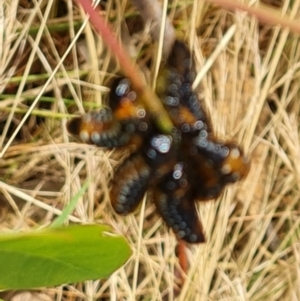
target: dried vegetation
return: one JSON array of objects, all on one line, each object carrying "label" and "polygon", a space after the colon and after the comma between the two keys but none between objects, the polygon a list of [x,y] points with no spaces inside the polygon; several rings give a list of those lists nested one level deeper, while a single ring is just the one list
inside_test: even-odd
[{"label": "dried vegetation", "polygon": [[[80,113],[101,105],[107,93],[107,81],[118,70],[113,54],[108,52],[101,38],[97,36],[87,21],[83,11],[71,0],[10,0],[1,2],[0,8],[0,228],[2,232],[23,231],[38,227],[46,227],[78,191],[87,177],[92,181],[83,198],[78,203],[70,221],[84,223],[107,223],[127,238],[134,253],[126,265],[108,279],[17,294],[11,292],[1,295],[6,300],[23,300],[29,293],[31,300],[175,300],[300,300],[300,146],[299,142],[300,94],[300,38],[286,29],[259,23],[256,18],[240,11],[229,12],[204,1],[168,0],[168,15],[180,36],[186,40],[194,54],[197,69],[202,78],[197,90],[209,108],[217,135],[232,137],[238,141],[252,157],[252,170],[245,181],[229,187],[219,200],[199,205],[199,213],[205,226],[207,243],[187,249],[190,268],[183,286],[177,286],[178,260],[175,253],[176,239],[157,216],[150,201],[146,201],[136,214],[125,217],[117,216],[110,208],[108,190],[114,167],[127,152],[111,151],[73,142],[67,133],[65,125],[71,114]],[[155,60],[157,47],[151,41],[149,26],[143,24],[135,8],[127,1],[107,0],[102,3],[103,13],[135,60],[145,69],[149,59]],[[294,19],[300,19],[300,1],[267,1],[269,5],[284,15]],[[210,62],[212,53],[220,46],[220,52],[203,74],[204,66]]]}]

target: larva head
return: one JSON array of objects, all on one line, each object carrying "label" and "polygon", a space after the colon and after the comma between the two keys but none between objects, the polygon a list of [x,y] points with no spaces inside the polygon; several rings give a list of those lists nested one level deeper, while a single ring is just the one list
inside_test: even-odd
[{"label": "larva head", "polygon": [[82,117],[76,117],[67,122],[67,129],[69,133],[69,134],[78,139],[79,137],[81,126],[82,121]]}]

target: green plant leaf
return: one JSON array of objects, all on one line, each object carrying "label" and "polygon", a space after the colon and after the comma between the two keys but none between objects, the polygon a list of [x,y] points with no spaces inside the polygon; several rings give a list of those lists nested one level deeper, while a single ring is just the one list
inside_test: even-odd
[{"label": "green plant leaf", "polygon": [[105,225],[73,225],[68,227],[47,229],[30,233],[12,234],[0,236],[0,289],[25,289],[44,286],[50,286],[74,282],[103,278],[108,276],[125,263],[131,254],[129,246],[124,238],[111,233],[111,228]]}]

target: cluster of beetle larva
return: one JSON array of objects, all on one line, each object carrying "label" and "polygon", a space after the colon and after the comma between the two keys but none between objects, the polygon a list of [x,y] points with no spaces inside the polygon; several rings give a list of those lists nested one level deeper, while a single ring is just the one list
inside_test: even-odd
[{"label": "cluster of beetle larva", "polygon": [[111,82],[111,91],[108,98],[108,106],[80,117],[72,119],[68,124],[68,129],[71,134],[78,137],[82,142],[94,144],[100,147],[114,148],[134,145],[135,149],[131,154],[116,170],[110,195],[112,206],[117,213],[125,215],[134,211],[141,201],[146,191],[150,191],[158,212],[165,222],[175,233],[178,238],[190,243],[199,243],[205,240],[201,223],[196,210],[196,202],[217,198],[227,184],[235,182],[245,177],[249,170],[250,162],[236,143],[219,140],[214,135],[210,119],[196,93],[192,90],[191,86],[194,79],[193,62],[189,50],[183,42],[176,40],[168,60],[162,68],[159,74],[156,87],[156,91],[177,131],[171,135],[166,135],[159,129],[151,115],[139,101],[139,95],[132,89],[130,80],[121,76]]}]

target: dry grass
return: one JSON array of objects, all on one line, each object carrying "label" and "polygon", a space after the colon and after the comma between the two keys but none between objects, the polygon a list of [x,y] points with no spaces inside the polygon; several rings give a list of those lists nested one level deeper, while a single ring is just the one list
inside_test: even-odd
[{"label": "dry grass", "polygon": [[[126,235],[134,254],[125,266],[112,275],[109,279],[40,290],[35,293],[26,292],[31,300],[173,300],[178,262],[175,253],[176,239],[156,215],[153,206],[149,201],[135,214],[124,218],[116,215],[110,208],[108,195],[109,183],[115,166],[125,154],[71,142],[65,127],[68,114],[87,111],[93,106],[99,106],[108,90],[106,86],[107,79],[117,70],[112,54],[108,53],[101,39],[95,35],[81,10],[72,1],[11,0],[0,2],[0,133],[0,148],[1,152],[0,167],[0,228],[2,232],[27,230],[37,227],[46,227],[77,192],[86,178],[93,179],[87,191],[78,204],[72,220],[81,223],[108,223],[119,233]],[[300,183],[299,119],[300,115],[300,47],[299,38],[285,29],[259,24],[256,19],[241,12],[228,12],[203,1],[169,1],[169,15],[181,36],[185,38],[194,54],[199,74],[216,48],[222,47],[211,67],[198,76],[202,78],[198,91],[209,107],[217,135],[234,137],[252,155],[252,170],[244,182],[229,187],[219,200],[199,205],[199,212],[205,226],[207,244],[189,247],[188,256],[191,267],[177,300],[300,300]],[[155,49],[150,42],[149,28],[134,25],[137,21],[135,9],[126,1],[110,1],[106,3],[107,11],[106,15],[133,55],[141,51],[140,62],[143,66],[146,57],[155,57]],[[284,7],[276,1],[277,9],[297,20],[300,16],[299,1],[284,1]],[[1,295],[6,300],[25,300],[26,294],[13,296],[11,292]]]}]

